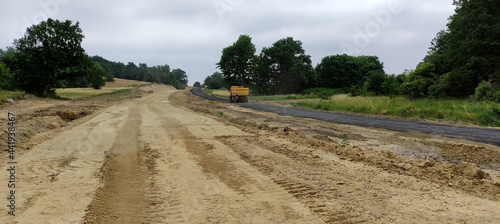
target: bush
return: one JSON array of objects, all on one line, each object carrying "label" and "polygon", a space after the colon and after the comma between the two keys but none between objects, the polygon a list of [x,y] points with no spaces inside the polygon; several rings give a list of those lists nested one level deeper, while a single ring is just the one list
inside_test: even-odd
[{"label": "bush", "polygon": [[15,88],[15,82],[13,74],[11,73],[9,69],[5,64],[1,63],[0,64],[0,89],[9,90],[14,90]]},{"label": "bush", "polygon": [[210,89],[219,89],[223,88],[227,86],[227,84],[222,73],[216,72],[210,76],[206,77],[206,78],[203,85]]},{"label": "bush", "polygon": [[339,94],[341,94],[347,92],[342,89],[338,89],[320,88],[314,88],[312,89],[307,89],[302,92],[304,94],[315,95],[323,99],[328,99],[334,95]]},{"label": "bush", "polygon": [[422,63],[417,66],[416,70],[411,73],[407,76],[405,78],[404,82],[401,86],[401,93],[412,98],[426,98],[429,93],[429,88],[437,82],[437,77],[435,73],[434,74],[435,69],[435,65],[430,63]]},{"label": "bush", "polygon": [[490,108],[487,110],[482,110],[477,116],[478,124],[486,126],[496,126],[496,127],[500,126],[500,107],[498,104],[490,102],[488,106]]},{"label": "bush", "polygon": [[493,88],[491,83],[489,82],[483,81],[483,82],[479,84],[479,86],[475,89],[475,93],[472,97],[472,99],[477,100],[491,100],[493,96]]},{"label": "bush", "polygon": [[494,94],[493,92],[492,101],[493,101],[497,103],[500,103],[500,90],[496,91]]}]

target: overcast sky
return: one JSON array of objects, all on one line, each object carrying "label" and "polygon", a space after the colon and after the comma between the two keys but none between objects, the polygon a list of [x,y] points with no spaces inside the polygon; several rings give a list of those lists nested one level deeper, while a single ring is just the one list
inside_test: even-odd
[{"label": "overcast sky", "polygon": [[4,48],[12,45],[13,40],[22,36],[27,27],[45,20],[49,17],[53,19],[79,21],[85,37],[83,45],[89,55],[99,55],[111,61],[145,63],[149,66],[169,64],[172,69],[180,68],[186,71],[191,85],[196,81],[203,82],[204,78],[217,70],[215,63],[219,61],[222,49],[234,43],[242,33],[251,36],[259,54],[263,47],[270,47],[275,42],[283,38],[290,37],[303,42],[303,47],[308,55],[312,56],[314,67],[326,56],[346,53],[353,55],[377,55],[384,64],[386,73],[391,74],[400,74],[406,69],[414,69],[426,54],[431,41],[440,30],[446,29],[447,19],[455,12],[451,0],[355,0],[351,1],[333,0],[253,0],[206,0],[158,1],[148,0],[134,1],[112,0],[26,0],[20,1],[0,0],[0,47]]}]

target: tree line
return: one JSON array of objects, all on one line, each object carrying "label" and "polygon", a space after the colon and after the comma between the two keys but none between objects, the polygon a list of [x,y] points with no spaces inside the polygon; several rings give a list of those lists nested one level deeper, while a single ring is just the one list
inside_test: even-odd
[{"label": "tree line", "polygon": [[317,88],[323,88],[334,89],[338,92],[350,93],[354,95],[392,95],[397,93],[398,86],[401,82],[401,77],[385,75],[383,64],[377,56],[363,56],[335,55],[325,57],[316,67],[312,67],[311,56],[307,55],[302,47],[302,42],[289,37],[277,41],[270,48],[264,48],[259,55],[255,55],[255,47],[249,35],[241,35],[234,44],[224,49],[220,61],[216,65],[223,73],[216,72],[205,80],[205,84],[211,88],[238,85],[251,86],[253,93],[266,95],[279,94],[294,94]]},{"label": "tree line", "polygon": [[178,89],[184,88],[188,83],[188,77],[185,71],[179,68],[175,69],[171,69],[169,65],[166,64],[164,65],[148,67],[146,63],[140,63],[137,66],[134,62],[130,62],[126,65],[120,62],[113,62],[105,59],[99,56],[93,56],[92,61],[96,62],[102,66],[106,72],[105,77],[108,81],[112,82],[114,77],[118,78],[142,81],[147,82],[151,82],[171,85]]},{"label": "tree line", "polygon": [[215,73],[205,79],[205,85],[212,87],[238,85],[249,86],[255,94],[286,94],[308,92],[312,89],[325,88],[356,95],[405,95],[412,98],[465,98],[472,95],[477,99],[500,101],[500,1],[490,0],[456,0],[452,3],[456,6],[455,14],[450,17],[447,30],[441,31],[431,43],[428,54],[414,70],[407,70],[398,75],[385,73],[383,64],[377,56],[360,56],[338,55],[327,56],[314,68],[311,63],[311,56],[307,55],[302,47],[302,42],[289,37],[277,41],[270,48],[264,48],[258,56],[250,35],[241,35],[237,41],[230,46],[223,49],[220,61],[216,64],[222,73]]},{"label": "tree line", "polygon": [[439,32],[432,42],[427,55],[412,73],[408,76],[404,85],[404,93],[413,97],[451,97],[464,98],[473,94],[477,97],[476,90],[480,91],[482,87],[489,86],[489,94],[498,96],[498,101],[500,101],[500,1],[490,0],[454,0],[455,14],[450,17],[447,29]]},{"label": "tree line", "polygon": [[114,81],[114,77],[151,82],[162,83],[172,85],[177,88],[181,88],[188,83],[186,72],[181,69],[171,70],[168,65],[150,67],[142,63],[137,66],[130,61],[126,66],[122,63],[109,61],[99,56],[89,57],[81,45],[84,36],[78,22],[74,23],[70,20],[62,21],[49,19],[36,25],[29,27],[23,37],[14,41],[14,46],[4,50],[0,49],[0,89],[11,90],[17,89],[43,96],[54,95],[56,88],[77,87],[92,87],[98,89],[105,85],[106,81]]}]

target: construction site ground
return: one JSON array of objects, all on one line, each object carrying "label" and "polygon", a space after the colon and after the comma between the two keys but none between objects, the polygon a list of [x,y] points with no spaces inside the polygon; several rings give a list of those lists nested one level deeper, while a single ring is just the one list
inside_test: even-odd
[{"label": "construction site ground", "polygon": [[500,146],[413,132],[401,132],[278,115],[274,113],[257,111],[234,104],[204,99],[194,95],[188,90],[178,91],[165,85],[150,85],[141,88],[136,98],[120,102],[97,100],[76,101],[24,99],[0,107],[1,154],[0,193],[4,199],[10,195],[8,170],[10,166],[7,151],[8,113],[15,114],[17,130],[15,216],[9,215],[8,200],[2,200],[1,223],[500,223]]}]

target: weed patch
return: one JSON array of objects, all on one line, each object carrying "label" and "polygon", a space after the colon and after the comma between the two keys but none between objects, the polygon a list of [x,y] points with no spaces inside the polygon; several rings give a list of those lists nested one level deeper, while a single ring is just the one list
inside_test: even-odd
[{"label": "weed patch", "polygon": [[336,95],[327,100],[316,100],[292,103],[293,105],[311,108],[311,109],[333,111],[350,112],[368,114],[386,115],[395,117],[416,118],[435,120],[442,120],[458,122],[463,122],[485,126],[500,126],[500,104],[492,102],[480,102],[471,100],[449,99],[421,99],[413,100],[403,97],[350,97],[346,95]]},{"label": "weed patch", "polygon": [[4,104],[7,100],[8,99],[16,99],[24,97],[27,94],[23,91],[12,91],[0,90],[0,105]]}]

